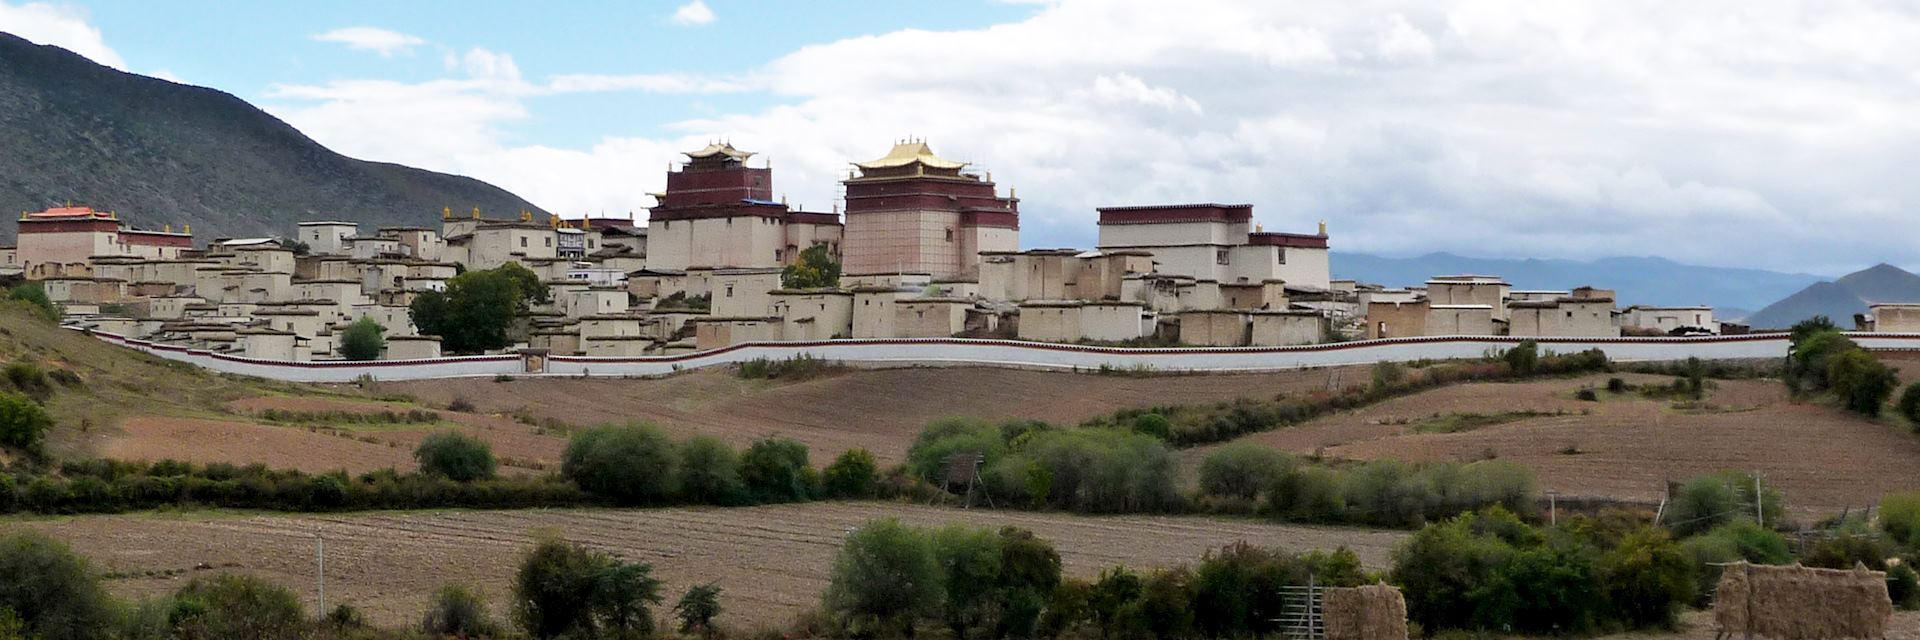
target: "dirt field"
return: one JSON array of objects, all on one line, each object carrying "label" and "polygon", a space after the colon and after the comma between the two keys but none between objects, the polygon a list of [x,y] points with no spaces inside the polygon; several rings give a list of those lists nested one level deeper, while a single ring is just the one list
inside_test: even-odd
[{"label": "dirt field", "polygon": [[724,370],[706,370],[660,379],[526,379],[503,383],[483,378],[387,383],[379,391],[411,395],[426,405],[444,407],[456,397],[465,398],[487,413],[525,412],[579,426],[639,420],[653,421],[675,435],[713,434],[739,446],[772,433],[808,444],[815,462],[821,465],[848,448],[866,447],[884,463],[899,462],[919,430],[933,418],[961,415],[992,419],[1021,418],[1068,424],[1128,407],[1176,403],[1198,403],[1327,389],[1330,379],[1344,385],[1368,381],[1366,368],[1341,368],[1250,374],[1175,376],[1145,378],[969,367],[965,368],[918,368],[850,371],[795,383],[743,380]]},{"label": "dirt field", "polygon": [[[1247,440],[1305,454],[1319,449],[1329,456],[1354,459],[1473,460],[1496,457],[1530,466],[1539,474],[1542,488],[1566,494],[1658,501],[1664,482],[1724,469],[1755,470],[1784,491],[1793,514],[1804,518],[1875,504],[1883,493],[1920,488],[1920,440],[1898,427],[1868,421],[1831,408],[1790,403],[1781,384],[1769,381],[1722,381],[1706,402],[1717,407],[1707,411],[1682,411],[1665,402],[1622,396],[1595,403],[1573,400],[1572,393],[1583,385],[1605,386],[1606,375],[1577,379],[1505,384],[1472,384],[1443,388],[1319,420],[1294,428],[1250,436]],[[1563,415],[1530,418],[1460,433],[1413,434],[1403,423],[1438,413],[1505,411],[1568,412]],[[1671,378],[1626,376],[1631,381],[1663,382]],[[1186,452],[1190,461],[1205,455],[1205,450]]]},{"label": "dirt field", "polygon": [[219,514],[94,516],[49,520],[0,520],[0,532],[27,527],[57,536],[92,558],[115,592],[134,597],[169,592],[204,571],[234,570],[256,574],[300,590],[311,607],[316,595],[315,534],[325,534],[329,603],[350,602],[384,625],[414,624],[432,590],[449,581],[477,587],[500,607],[519,558],[536,532],[547,530],[632,560],[653,563],[670,601],[691,585],[715,580],[724,588],[725,621],[738,625],[778,625],[819,601],[835,551],[848,531],[870,520],[891,517],[916,525],[959,523],[990,527],[1013,525],[1030,529],[1057,545],[1069,574],[1087,577],[1116,564],[1143,568],[1195,561],[1210,549],[1237,541],[1295,550],[1352,548],[1369,567],[1383,567],[1402,532],[1277,525],[1248,521],[1185,517],[1098,517],[977,510],[972,511],[886,503],[821,503],[817,504],[725,509],[599,510],[395,513],[325,517],[240,516]]}]

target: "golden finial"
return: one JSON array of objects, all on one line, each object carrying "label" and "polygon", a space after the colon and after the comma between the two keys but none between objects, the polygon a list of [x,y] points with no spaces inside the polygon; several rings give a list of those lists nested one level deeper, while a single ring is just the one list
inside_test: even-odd
[{"label": "golden finial", "polygon": [[187,235],[191,235],[191,228],[190,224],[186,224],[188,225],[184,225],[183,233]]},{"label": "golden finial", "polygon": [[591,219],[590,215],[588,216],[584,216],[580,221],[580,228],[585,230],[590,228],[590,224]]},{"label": "golden finial", "polygon": [[451,220],[452,218],[450,207],[443,207],[443,220]]},{"label": "golden finial", "polygon": [[1327,224],[1324,219],[1319,221],[1318,230],[1318,235],[1325,236],[1327,235]]},{"label": "golden finial", "polygon": [[529,210],[523,209],[520,214],[521,221],[526,222],[530,222],[532,219],[532,215]]},{"label": "golden finial", "polygon": [[471,218],[477,220],[481,218],[480,208],[476,206],[472,210],[471,214]]},{"label": "golden finial", "polygon": [[163,225],[163,233],[171,233],[171,223],[166,223],[168,224]]}]

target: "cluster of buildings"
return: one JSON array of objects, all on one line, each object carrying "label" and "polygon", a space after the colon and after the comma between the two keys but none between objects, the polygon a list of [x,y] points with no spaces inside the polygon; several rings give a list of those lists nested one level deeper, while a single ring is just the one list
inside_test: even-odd
[{"label": "cluster of buildings", "polygon": [[[923,141],[905,140],[876,160],[854,163],[843,182],[845,203],[827,212],[799,210],[774,197],[772,169],[725,142],[694,151],[670,170],[644,225],[632,217],[565,220],[522,213],[505,219],[443,209],[439,226],[362,228],[351,222],[309,221],[284,238],[218,238],[198,248],[189,231],[133,229],[110,212],[68,206],[21,215],[18,246],[0,248],[0,269],[39,282],[76,322],[123,335],[244,356],[298,361],[335,358],[343,328],[362,317],[386,327],[388,359],[440,356],[439,339],[418,334],[408,307],[420,292],[442,290],[458,272],[518,263],[534,271],[549,289],[549,303],[532,309],[511,331],[520,348],[565,355],[636,356],[710,349],[746,341],[948,337],[992,337],[1053,342],[1229,346],[1298,345],[1353,338],[1441,335],[1614,336],[1626,333],[1719,333],[1710,308],[1616,308],[1610,290],[1520,291],[1491,276],[1445,276],[1405,290],[1331,279],[1326,224],[1311,233],[1268,232],[1253,223],[1252,205],[1210,203],[1098,208],[1098,241],[1092,249],[1019,249],[1019,198],[1001,194],[990,175],[936,155]],[[785,287],[782,272],[815,247],[842,266],[839,282],[812,288]]]}]

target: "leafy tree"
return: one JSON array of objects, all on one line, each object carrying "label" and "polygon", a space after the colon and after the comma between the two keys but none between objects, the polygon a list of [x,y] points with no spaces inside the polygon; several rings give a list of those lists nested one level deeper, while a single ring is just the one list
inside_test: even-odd
[{"label": "leafy tree", "polygon": [[787,289],[829,288],[838,286],[841,270],[841,264],[834,260],[825,244],[816,244],[801,251],[797,261],[783,269],[780,286]]},{"label": "leafy tree", "polygon": [[750,496],[757,502],[767,503],[801,501],[808,499],[812,492],[813,481],[808,460],[808,452],[805,445],[790,439],[769,437],[753,442],[741,456],[741,477]]},{"label": "leafy tree", "polygon": [[18,616],[22,635],[43,640],[78,640],[104,637],[113,617],[110,600],[95,578],[86,561],[62,543],[38,532],[24,531],[0,538],[0,611],[10,611]]},{"label": "leafy tree", "polygon": [[1286,454],[1268,447],[1249,443],[1240,443],[1226,446],[1210,454],[1203,460],[1199,473],[1201,490],[1208,495],[1235,498],[1251,501],[1262,491],[1270,487],[1291,469],[1292,461]]},{"label": "leafy tree", "polygon": [[1900,415],[1908,420],[1910,425],[1916,430],[1920,430],[1920,383],[1915,383],[1907,386],[1902,392],[1897,405]]},{"label": "leafy tree", "polygon": [[852,631],[871,635],[884,629],[913,629],[913,620],[937,612],[945,597],[943,573],[929,537],[923,532],[902,525],[896,520],[889,519],[868,523],[849,536],[835,559],[824,601],[825,609],[836,616]]},{"label": "leafy tree", "polygon": [[653,621],[649,605],[660,603],[658,580],[651,575],[651,565],[626,563],[601,553],[553,537],[538,542],[523,560],[514,582],[513,615],[524,631],[535,638],[580,637],[643,638],[652,635]]},{"label": "leafy tree", "polygon": [[28,452],[40,451],[46,432],[54,426],[52,419],[43,407],[26,396],[14,393],[0,392],[0,446]]},{"label": "leafy tree", "polygon": [[1778,489],[1762,486],[1759,498],[1754,495],[1756,482],[1752,475],[1744,472],[1727,471],[1694,478],[1682,485],[1668,509],[1665,524],[1677,535],[1686,536],[1711,529],[1738,519],[1762,516],[1770,520],[1784,514],[1784,498]]},{"label": "leafy tree", "polygon": [[1134,432],[1154,437],[1163,440],[1167,440],[1171,438],[1173,431],[1173,424],[1163,415],[1156,412],[1144,412],[1134,417],[1131,427]]},{"label": "leafy tree", "polygon": [[1830,387],[1848,410],[1871,417],[1878,416],[1886,402],[1898,384],[1897,373],[1866,351],[1857,347],[1835,355],[1828,363],[1827,378]]},{"label": "leafy tree", "polygon": [[306,619],[299,597],[289,590],[256,577],[238,574],[227,574],[205,579],[197,579],[177,593],[170,621],[176,630],[176,637],[185,640],[216,640],[230,638],[250,638],[264,640],[297,640],[305,637]]},{"label": "leafy tree", "polygon": [[1090,617],[1100,632],[1101,637],[1108,638],[1118,635],[1129,626],[1130,618],[1136,610],[1135,605],[1145,590],[1145,584],[1140,576],[1122,567],[1113,567],[1103,572],[1092,586],[1087,599],[1087,605]]},{"label": "leafy tree", "polygon": [[944,572],[944,588],[946,596],[942,619],[956,638],[966,638],[969,630],[992,624],[997,620],[1002,606],[1000,584],[1003,565],[999,537],[990,531],[957,525],[941,528],[933,534],[933,547],[936,560]]},{"label": "leafy tree", "polygon": [[60,314],[60,309],[48,297],[42,285],[38,283],[26,283],[14,287],[8,290],[7,299],[22,303],[36,315],[47,321],[58,321]]},{"label": "leafy tree", "polygon": [[363,317],[351,323],[341,336],[340,354],[348,360],[365,361],[378,359],[385,347],[384,328],[370,317]]},{"label": "leafy tree", "polygon": [[1830,330],[1811,333],[1792,344],[1782,376],[1790,391],[1796,394],[1821,391],[1829,388],[1829,362],[1839,354],[1859,350],[1858,345],[1839,332]]},{"label": "leafy tree", "polygon": [[838,498],[868,498],[874,495],[877,483],[877,461],[871,452],[862,448],[855,448],[843,452],[825,469],[823,482],[826,493],[830,496]]},{"label": "leafy tree", "polygon": [[712,637],[714,633],[713,620],[722,610],[719,599],[722,589],[714,583],[691,586],[673,608],[676,618],[680,621],[679,632],[684,635],[697,633],[705,637]]},{"label": "leafy tree", "polygon": [[1140,601],[1135,605],[1139,625],[1154,638],[1183,638],[1192,636],[1195,623],[1195,615],[1193,607],[1192,573],[1184,567],[1154,571],[1144,582]]},{"label": "leafy tree", "polygon": [[422,472],[445,477],[458,482],[467,482],[493,478],[496,471],[497,462],[487,443],[477,438],[449,430],[433,433],[424,438],[413,454]]},{"label": "leafy tree", "polygon": [[630,425],[597,427],[575,434],[563,455],[562,474],[585,491],[605,496],[627,505],[657,503],[671,498],[679,489],[679,459],[670,440],[655,426],[643,422]]},{"label": "leafy tree", "polygon": [[1538,344],[1533,339],[1523,340],[1514,347],[1503,352],[1501,357],[1515,375],[1531,375],[1538,365],[1540,357]]},{"label": "leafy tree", "polygon": [[525,313],[532,304],[548,301],[548,290],[532,271],[516,263],[508,263],[493,269],[464,272],[449,279],[444,292],[421,292],[410,306],[410,315],[416,327],[424,334],[440,336],[446,349],[453,352],[476,352],[501,348],[512,344],[507,331],[516,316]]},{"label": "leafy tree", "polygon": [[500,626],[493,618],[484,599],[464,586],[449,584],[439,588],[432,597],[422,623],[422,631],[433,637],[478,638],[493,637],[500,634]]},{"label": "leafy tree", "polygon": [[1628,535],[1599,560],[1599,569],[1613,610],[1631,626],[1669,628],[1674,625],[1679,608],[1691,601],[1695,588],[1694,567],[1681,547],[1663,530],[1645,527]]},{"label": "leafy tree", "polygon": [[1054,547],[1028,530],[1015,527],[1003,527],[998,534],[1001,559],[1001,570],[998,586],[1002,593],[1003,607],[995,637],[1031,637],[1037,629],[1048,598],[1058,587],[1061,581],[1061,559]]},{"label": "leafy tree", "polygon": [[1790,328],[1790,342],[1797,347],[1808,338],[1818,333],[1837,332],[1838,328],[1828,316],[1821,315],[1798,322]]},{"label": "leafy tree", "polygon": [[728,444],[710,436],[696,436],[680,444],[681,494],[686,501],[701,504],[732,505],[744,501],[746,494],[745,486],[741,479],[739,458]]}]

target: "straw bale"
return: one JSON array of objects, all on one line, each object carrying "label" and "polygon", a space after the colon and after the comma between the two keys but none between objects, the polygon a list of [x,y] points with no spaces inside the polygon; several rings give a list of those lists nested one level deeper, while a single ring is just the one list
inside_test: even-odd
[{"label": "straw bale", "polygon": [[1893,608],[1886,588],[1886,574],[1859,566],[1852,570],[1821,569],[1798,566],[1772,566],[1737,563],[1725,567],[1715,597],[1714,618],[1721,631],[1743,635],[1747,633],[1777,640],[1809,640],[1817,638],[1883,638]]},{"label": "straw bale", "polygon": [[1408,636],[1405,601],[1399,589],[1391,585],[1377,584],[1362,587],[1326,589],[1323,593],[1324,630],[1326,640],[1406,640]]}]

